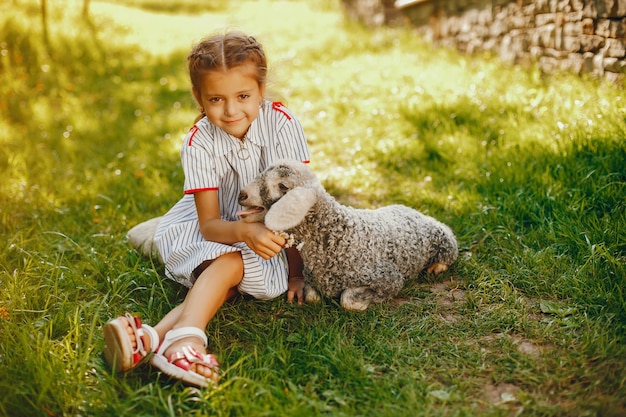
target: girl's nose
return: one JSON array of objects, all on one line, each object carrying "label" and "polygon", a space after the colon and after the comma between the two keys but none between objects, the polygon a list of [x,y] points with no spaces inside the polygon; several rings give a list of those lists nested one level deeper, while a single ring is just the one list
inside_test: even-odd
[{"label": "girl's nose", "polygon": [[226,101],[224,110],[226,115],[228,116],[236,114],[236,103],[232,101]]}]

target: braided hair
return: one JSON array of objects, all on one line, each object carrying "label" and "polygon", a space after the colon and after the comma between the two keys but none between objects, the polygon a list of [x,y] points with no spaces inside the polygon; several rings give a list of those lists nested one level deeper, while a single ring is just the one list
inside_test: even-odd
[{"label": "braided hair", "polygon": [[[229,32],[206,38],[194,47],[188,56],[188,64],[189,74],[192,86],[196,91],[200,91],[200,83],[203,75],[211,71],[227,71],[235,67],[247,64],[253,64],[256,69],[256,80],[260,87],[265,84],[267,76],[267,63],[265,54],[261,45],[254,37],[246,35],[240,32]],[[201,109],[202,114],[198,119],[205,116]]]}]

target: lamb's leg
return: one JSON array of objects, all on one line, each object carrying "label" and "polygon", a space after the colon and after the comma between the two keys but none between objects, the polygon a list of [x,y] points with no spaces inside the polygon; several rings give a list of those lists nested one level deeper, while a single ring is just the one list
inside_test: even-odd
[{"label": "lamb's leg", "polygon": [[315,303],[321,302],[321,298],[319,294],[315,288],[309,285],[305,285],[304,290],[304,298],[305,302],[310,304]]},{"label": "lamb's leg", "polygon": [[370,304],[373,300],[375,295],[373,291],[368,287],[364,286],[365,287],[348,288],[342,292],[340,301],[341,305],[345,310],[352,311],[363,311],[367,309]]},{"label": "lamb's leg", "polygon": [[437,275],[444,272],[448,270],[448,265],[441,263],[434,263],[427,268],[427,272],[430,274]]}]

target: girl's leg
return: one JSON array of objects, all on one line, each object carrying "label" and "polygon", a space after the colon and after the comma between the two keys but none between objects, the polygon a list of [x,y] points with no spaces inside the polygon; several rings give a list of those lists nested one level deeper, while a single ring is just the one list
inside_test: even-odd
[{"label": "girl's leg", "polygon": [[[236,288],[243,278],[243,262],[239,252],[222,255],[213,261],[200,275],[188,293],[183,303],[172,310],[155,326],[161,340],[165,337],[167,331],[182,327],[195,327],[204,331],[207,325],[227,299],[236,294]],[[195,336],[175,342],[163,353],[166,357],[178,351],[183,346],[191,346],[200,352],[205,352],[205,348]],[[213,377],[210,368],[201,369],[192,369],[196,372],[207,377]]]},{"label": "girl's leg", "polygon": [[[214,261],[201,273],[193,287],[189,291],[184,301],[165,315],[154,328],[159,336],[161,342],[168,331],[178,327],[193,326],[205,330],[206,326],[226,300],[237,294],[236,288],[243,276],[243,263],[239,253],[232,253],[219,257]],[[176,348],[183,345],[191,345],[202,353],[205,349],[196,338],[189,338],[180,341],[172,345],[165,354],[176,352]],[[126,330],[134,350],[137,345],[134,331],[130,323],[127,323]],[[150,353],[151,339],[149,333],[144,333],[142,339],[145,349]],[[195,371],[209,377],[212,373],[208,370],[203,373],[201,369]],[[125,316],[119,318],[126,320]]]}]

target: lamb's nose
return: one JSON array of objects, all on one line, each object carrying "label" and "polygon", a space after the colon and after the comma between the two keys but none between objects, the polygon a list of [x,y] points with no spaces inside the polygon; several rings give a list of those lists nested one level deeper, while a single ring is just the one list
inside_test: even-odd
[{"label": "lamb's nose", "polygon": [[241,202],[247,199],[248,197],[247,193],[243,191],[242,190],[239,194],[239,196],[238,201]]}]

